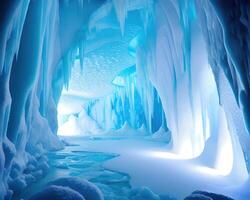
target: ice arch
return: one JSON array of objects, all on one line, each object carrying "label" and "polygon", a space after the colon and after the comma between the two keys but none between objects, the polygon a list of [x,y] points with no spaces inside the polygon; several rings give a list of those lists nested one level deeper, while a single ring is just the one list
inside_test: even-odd
[{"label": "ice arch", "polygon": [[[139,83],[136,87],[140,97],[145,119],[139,124],[134,124],[135,128],[144,123],[151,132],[154,95],[156,90],[162,105],[162,115],[172,133],[172,139],[173,151],[178,154],[189,157],[199,156],[198,160],[210,167],[225,170],[239,180],[244,180],[248,177],[246,168],[248,164],[249,154],[249,46],[249,4],[245,1],[240,3],[236,0],[220,1],[136,1],[103,1],[99,0],[83,1],[33,1],[25,0],[4,2],[1,7],[0,22],[0,114],[0,199],[11,197],[12,185],[18,181],[25,186],[26,182],[23,172],[30,162],[43,158],[43,150],[59,149],[64,146],[57,137],[57,105],[64,84],[67,88],[71,75],[71,66],[78,56],[84,71],[84,53],[96,48],[97,43],[85,44],[87,34],[92,32],[98,35],[98,31],[104,29],[118,29],[122,37],[126,35],[126,22],[131,12],[137,11],[141,17],[142,27],[140,34],[136,35],[129,45],[131,53],[135,59],[137,78]],[[231,161],[224,166],[219,163],[224,154],[222,148],[226,141],[231,153]],[[132,97],[127,93],[116,91],[115,95],[122,99],[122,95]],[[109,14],[113,10],[119,23],[113,21]],[[99,43],[110,42],[113,38],[109,38]],[[112,102],[115,98],[111,97],[105,101]],[[129,104],[133,109],[133,97]],[[224,8],[231,10],[229,15]],[[203,51],[207,51],[208,59]],[[129,118],[133,123],[133,115]],[[196,59],[198,54],[200,59]]]}]

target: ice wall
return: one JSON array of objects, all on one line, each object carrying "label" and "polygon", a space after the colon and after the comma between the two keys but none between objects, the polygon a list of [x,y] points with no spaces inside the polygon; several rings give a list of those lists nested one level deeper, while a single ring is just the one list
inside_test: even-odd
[{"label": "ice wall", "polygon": [[[66,83],[70,75],[70,62],[74,54],[73,50],[83,36],[89,16],[103,2],[99,1],[84,2],[80,1],[23,1],[12,1],[1,3],[1,25],[0,43],[1,47],[0,58],[0,110],[2,114],[0,116],[0,184],[0,199],[10,199],[13,191],[21,191],[29,182],[38,179],[47,169],[47,161],[43,154],[45,150],[55,150],[64,147],[58,139],[56,135],[57,127],[57,120],[56,107],[63,84]],[[71,30],[67,28],[70,24]]]},{"label": "ice wall", "polygon": [[[101,126],[103,130],[108,131],[120,129],[126,122],[132,129],[138,129],[144,127],[146,132],[149,134],[156,132],[160,128],[167,130],[165,116],[161,101],[155,89],[152,84],[146,90],[144,87],[144,90],[139,86],[137,77],[135,71],[131,74],[123,76],[119,76],[120,82],[125,85],[115,85],[116,89],[112,94],[107,96],[103,98],[98,99],[90,100],[85,103],[84,108],[91,117]],[[118,84],[118,81],[115,83]]]},{"label": "ice wall", "polygon": [[[126,124],[135,129],[144,128],[146,133],[151,134],[157,131],[161,128],[167,130],[165,115],[162,105],[161,100],[158,95],[156,90],[150,82],[150,81],[147,82],[148,86],[147,88],[143,87],[139,83],[138,76],[136,72],[136,67],[132,66],[125,69],[118,73],[111,83],[113,89],[111,94],[108,94],[103,97],[102,95],[106,88],[100,86],[97,90],[96,98],[91,98],[92,93],[83,93],[83,96],[77,95],[74,90],[75,84],[79,83],[80,81],[74,83],[70,82],[68,91],[64,91],[62,95],[58,106],[59,132],[60,135],[81,135],[98,134],[102,132],[110,133],[121,128]],[[72,72],[75,73],[80,67],[78,62],[76,62]],[[97,131],[91,131],[96,129],[91,128],[93,123],[97,125],[94,125],[102,129]],[[82,118],[82,112],[87,114],[87,117]],[[83,85],[90,84],[85,80]],[[99,87],[98,83],[91,83],[91,85],[97,84]],[[79,75],[79,79],[81,80],[82,75]],[[72,74],[72,78],[77,74]],[[94,73],[96,76],[99,72]],[[92,88],[96,88],[96,86],[92,86]],[[88,94],[90,98],[86,98]],[[87,126],[90,130],[86,130]],[[85,64],[85,71],[87,67]],[[99,94],[102,97],[98,97]]]},{"label": "ice wall", "polygon": [[206,141],[210,136],[212,128],[215,129],[216,118],[209,115],[218,109],[218,98],[212,72],[207,61],[205,45],[197,23],[195,20],[196,15],[194,6],[192,2],[168,2],[158,1],[155,6],[155,11],[156,15],[149,25],[144,37],[145,42],[140,44],[137,50],[137,65],[139,74],[142,80],[150,80],[158,92],[161,99],[166,116],[168,126],[172,133],[173,142],[173,151],[184,156],[191,157],[200,155],[203,150]]},{"label": "ice wall", "polygon": [[[155,5],[155,14],[147,24],[144,38],[136,50],[137,66],[138,74],[142,80],[150,80],[157,91],[161,100],[166,116],[168,126],[172,133],[172,143],[174,152],[185,157],[195,157],[199,156],[198,160],[208,166],[220,170],[222,174],[230,174],[239,181],[245,180],[247,176],[247,169],[249,142],[247,110],[248,106],[247,95],[248,86],[247,77],[248,59],[244,51],[242,56],[230,49],[232,44],[228,41],[229,37],[227,32],[233,31],[234,35],[240,28],[224,26],[220,19],[222,14],[223,21],[227,17],[232,18],[227,20],[235,20],[236,27],[240,26],[243,31],[238,33],[236,45],[243,44],[236,49],[243,48],[244,44],[248,44],[246,37],[248,19],[247,14],[247,6],[243,9],[240,4],[232,1],[230,9],[239,6],[228,16],[220,10],[229,9],[228,5],[223,5],[223,0],[218,3],[206,1],[157,1]],[[233,66],[241,61],[238,68]],[[236,16],[242,16],[236,20]],[[223,156],[227,151],[227,157]],[[245,47],[247,52],[249,47]]]},{"label": "ice wall", "polygon": [[[215,79],[219,96],[220,104],[223,108],[228,122],[228,126],[234,147],[234,165],[235,171],[242,172],[246,171],[245,167],[249,168],[249,117],[249,100],[247,100],[249,95],[249,22],[249,3],[231,0],[226,2],[222,1],[212,1],[208,2],[204,1],[196,1],[197,9],[202,30],[208,52],[208,57]],[[243,160],[242,151],[245,157],[245,163]],[[240,160],[236,161],[238,157]],[[238,166],[237,163],[241,163]]]},{"label": "ice wall", "polygon": [[[1,3],[0,22],[0,136],[0,199],[11,198],[12,190],[22,190],[30,180],[37,180],[47,169],[46,157],[43,156],[44,150],[54,150],[64,147],[55,135],[57,130],[56,107],[64,84],[67,88],[70,78],[72,65],[76,58],[80,59],[82,70],[84,70],[84,52],[89,51],[104,43],[108,44],[113,38],[102,41],[90,43],[86,50],[85,39],[87,34],[102,29],[117,29],[116,24],[108,17],[111,10],[115,11],[122,38],[126,35],[126,21],[131,11],[139,11],[142,29],[130,43],[129,50],[135,59],[136,69],[136,79],[129,77],[125,78],[126,85],[122,90],[118,89],[111,95],[104,98],[97,102],[90,102],[86,108],[88,113],[105,127],[118,128],[127,120],[135,129],[145,122],[149,131],[159,128],[153,127],[159,113],[163,115],[172,134],[172,146],[174,152],[189,158],[199,156],[197,160],[210,167],[218,169],[226,174],[231,173],[239,182],[247,177],[246,165],[249,159],[249,105],[249,26],[249,3],[245,1],[230,0],[226,1],[201,0],[191,1],[180,0],[172,1],[133,0],[111,1],[93,0],[89,1],[75,0],[36,1],[22,0]],[[98,112],[99,108],[106,111],[103,117]],[[155,106],[157,97],[161,103]],[[230,156],[225,160],[225,152]],[[127,109],[135,112],[126,113]],[[100,10],[92,15],[103,4]],[[135,104],[140,108],[136,111]],[[160,111],[155,112],[156,106]]]}]

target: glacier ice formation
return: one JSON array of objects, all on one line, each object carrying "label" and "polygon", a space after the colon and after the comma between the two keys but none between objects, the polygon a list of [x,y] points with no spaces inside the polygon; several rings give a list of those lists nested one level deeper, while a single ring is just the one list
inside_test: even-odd
[{"label": "glacier ice formation", "polygon": [[[197,157],[201,162],[210,167],[215,168],[239,181],[249,180],[250,138],[250,79],[249,75],[250,57],[250,5],[248,1],[226,0],[173,0],[169,1],[159,0],[56,0],[52,1],[32,0],[4,1],[0,7],[0,150],[0,199],[10,199],[13,193],[26,187],[30,179],[35,180],[48,170],[45,151],[63,149],[63,144],[56,134],[58,129],[57,114],[60,125],[71,119],[80,120],[84,117],[91,121],[93,130],[118,130],[127,122],[134,130],[144,126],[149,135],[161,130],[171,133],[170,141],[173,152],[187,158]],[[67,98],[75,102],[73,107],[67,105]]]}]

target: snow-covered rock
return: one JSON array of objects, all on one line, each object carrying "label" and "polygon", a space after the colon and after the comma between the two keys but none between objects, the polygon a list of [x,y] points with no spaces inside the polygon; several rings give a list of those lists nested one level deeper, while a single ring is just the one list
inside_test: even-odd
[{"label": "snow-covered rock", "polygon": [[86,200],[104,200],[102,193],[97,186],[96,186],[92,183],[86,180],[76,177],[67,177],[65,178],[61,178],[57,179],[50,183],[51,185],[55,185],[59,186],[68,187],[75,191],[76,191],[82,195]]},{"label": "snow-covered rock", "polygon": [[15,178],[10,181],[9,182],[9,188],[12,190],[17,192],[21,192],[27,185],[26,181],[24,176],[20,176],[16,178]]},{"label": "snow-covered rock", "polygon": [[70,187],[57,186],[53,185],[46,188],[40,192],[32,196],[29,200],[85,200],[85,198],[80,194],[76,191],[69,188]]},{"label": "snow-covered rock", "polygon": [[205,191],[194,191],[191,195],[185,198],[185,200],[233,200],[232,198],[219,194],[207,192]]}]

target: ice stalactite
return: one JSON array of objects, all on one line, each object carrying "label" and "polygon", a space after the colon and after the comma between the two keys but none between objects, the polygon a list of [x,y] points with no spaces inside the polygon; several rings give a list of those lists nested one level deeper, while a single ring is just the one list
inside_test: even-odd
[{"label": "ice stalactite", "polygon": [[[128,72],[130,70],[127,70],[116,77],[113,82],[116,86],[115,90],[112,94],[102,98],[91,100],[86,100],[83,107],[87,111],[88,115],[98,123],[103,130],[108,131],[120,129],[126,122],[131,128],[138,129],[142,127],[145,127],[148,133],[154,133],[160,128],[167,130],[165,119],[165,115],[161,105],[161,101],[158,96],[156,91],[151,84],[146,90],[150,89],[152,93],[148,93],[140,87],[137,83],[138,82],[136,72],[132,70]],[[101,109],[104,112],[100,112]],[[135,68],[131,67],[130,69]],[[124,76],[122,75],[127,74]]]},{"label": "ice stalactite", "polygon": [[127,0],[116,1],[114,0],[113,3],[114,6],[116,11],[117,17],[119,21],[120,25],[120,27],[122,35],[124,34],[124,30],[125,22],[128,10],[128,7],[129,1]]},{"label": "ice stalactite", "polygon": [[144,1],[137,0],[131,1],[133,0],[118,0],[120,1],[113,0],[112,2],[116,12],[116,15],[120,25],[121,34],[123,35],[126,21],[127,15],[129,11],[138,10],[139,10],[142,20],[145,31],[146,29],[151,17],[152,17],[153,12],[154,8],[154,1],[152,0],[142,0]]}]

